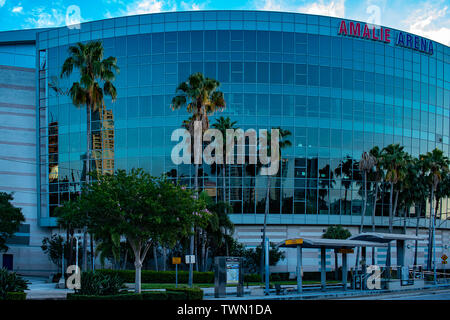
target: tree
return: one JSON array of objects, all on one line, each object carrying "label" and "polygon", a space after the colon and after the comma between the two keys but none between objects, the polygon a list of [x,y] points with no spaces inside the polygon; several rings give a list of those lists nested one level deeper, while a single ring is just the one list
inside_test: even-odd
[{"label": "tree", "polygon": [[[322,238],[327,239],[345,239],[350,238],[351,234],[349,230],[343,228],[342,225],[332,225],[334,226],[329,226],[324,233],[323,232]],[[336,249],[334,249],[335,263],[335,278],[337,281],[338,277],[338,253]]]},{"label": "tree", "polygon": [[[363,208],[361,218],[360,228],[359,232],[362,233],[364,225],[364,219],[366,214],[367,204],[367,178],[368,174],[373,170],[375,166],[377,161],[375,157],[369,152],[364,152],[359,163],[359,169],[363,174],[363,188],[364,192],[363,201]],[[355,268],[357,268],[359,259],[360,251],[360,247],[357,247],[357,252],[355,264]]]},{"label": "tree", "polygon": [[358,163],[354,159],[347,155],[339,164],[337,168],[336,166],[335,173],[336,177],[341,177],[341,183],[344,187],[344,203],[343,208],[344,214],[347,214],[347,197],[348,191],[352,185],[353,181],[357,180],[355,176],[358,169]]},{"label": "tree", "polygon": [[[264,255],[261,244],[256,247],[256,248],[244,249],[243,255],[245,259],[244,266],[247,270],[247,272],[253,273],[258,272],[258,263]],[[269,266],[273,266],[277,264],[277,263],[285,258],[285,253],[278,248],[275,243],[269,242]],[[264,268],[262,265],[260,268]]]},{"label": "tree", "polygon": [[[216,122],[212,125],[213,127],[221,132],[223,137],[223,141],[226,141],[226,131],[230,129],[234,129],[235,130],[239,128],[237,127],[236,126],[237,121],[233,121],[228,117],[224,118],[222,115],[220,118],[216,119]],[[226,199],[226,182],[225,184],[226,178],[226,167],[225,158],[226,151],[224,147],[223,149],[223,154],[224,152],[223,158],[224,160],[222,166],[222,174],[223,180],[222,178],[223,188],[223,200],[225,203]]]},{"label": "tree", "polygon": [[[382,162],[382,166],[385,171],[385,180],[389,183],[390,187],[389,214],[389,232],[392,233],[393,231],[393,224],[394,216],[396,209],[394,206],[393,196],[394,194],[394,188],[398,182],[404,178],[406,174],[407,154],[404,150],[404,147],[397,144],[390,144],[382,150],[381,154]],[[395,203],[397,203],[398,195],[398,190],[396,194],[396,199]]]},{"label": "tree", "polygon": [[16,208],[11,202],[13,199],[13,195],[4,192],[0,192],[0,252],[7,252],[9,248],[6,244],[7,240],[14,235],[14,233],[18,232],[21,223],[25,222],[25,218],[20,208]]},{"label": "tree", "polygon": [[[179,84],[176,90],[177,94],[172,100],[171,109],[175,110],[186,107],[187,112],[192,114],[188,122],[184,122],[192,138],[194,134],[195,121],[201,121],[203,132],[209,128],[209,121],[208,116],[218,110],[222,110],[227,106],[224,97],[223,92],[219,91],[220,82],[214,79],[204,77],[202,73],[193,73],[186,81]],[[194,189],[197,195],[199,190],[198,181],[198,162],[194,161],[195,172],[194,185]],[[194,235],[193,231],[190,240],[190,255],[194,255]],[[189,285],[192,286],[193,276],[193,265],[190,263],[189,276]]]},{"label": "tree", "polygon": [[62,264],[63,255],[65,250],[64,240],[62,236],[55,234],[53,234],[50,238],[45,236],[42,242],[41,248],[44,253],[48,255],[49,260],[57,266],[58,270],[61,270]]},{"label": "tree", "polygon": [[[378,195],[379,185],[383,179],[383,172],[381,169],[381,159],[380,150],[378,146],[374,146],[369,152],[369,153],[373,158],[375,160],[375,164],[372,171],[368,173],[368,179],[373,182],[373,201],[371,225],[372,225],[372,232],[376,231],[375,223],[376,207],[378,199]],[[375,265],[375,247],[372,247],[372,265]]]},{"label": "tree", "polygon": [[133,251],[135,262],[135,291],[139,293],[141,289],[141,274],[142,264],[150,247],[155,243],[175,244],[177,240],[189,234],[191,225],[205,226],[211,214],[206,210],[206,205],[203,201],[196,199],[192,191],[182,186],[175,184],[164,177],[158,178],[152,177],[141,169],[134,169],[129,173],[119,169],[114,175],[97,175],[95,180],[87,186],[84,202],[85,210],[92,213],[92,230],[95,235],[116,234],[126,239]]},{"label": "tree", "polygon": [[433,202],[435,198],[435,194],[438,187],[444,176],[448,173],[449,169],[449,159],[445,156],[444,156],[442,151],[436,148],[431,152],[420,156],[420,160],[424,161],[424,165],[426,170],[426,182],[430,190],[430,222],[429,233],[428,250],[427,269],[431,270],[433,261],[432,257],[433,253],[433,244],[435,240],[435,232],[436,214],[433,208]]},{"label": "tree", "polygon": [[[289,130],[285,130],[278,127],[273,129],[279,130],[279,150],[272,150],[271,143],[271,132],[267,132],[267,156],[271,158],[271,152],[279,152],[279,159],[281,159],[281,150],[285,148],[290,147],[292,144],[288,137],[291,136],[291,132]],[[271,180],[271,176],[268,174],[267,178],[266,199],[265,208],[263,228],[263,233],[261,247],[265,250],[266,233],[267,217],[269,210],[270,196]],[[261,253],[260,264],[261,268],[260,268],[262,283],[264,280],[264,261],[265,257],[264,256],[265,252],[264,250],[262,255]]]},{"label": "tree", "polygon": [[[73,83],[69,91],[69,94],[73,104],[77,107],[86,106],[87,135],[85,177],[86,184],[88,182],[90,167],[91,140],[91,112],[100,110],[104,104],[104,96],[110,96],[114,102],[117,96],[117,92],[113,82],[115,79],[115,73],[119,73],[120,69],[117,65],[117,59],[111,56],[103,60],[104,53],[104,49],[101,41],[92,41],[85,44],[81,42],[74,46],[70,46],[68,50],[70,56],[64,61],[60,76],[61,78],[70,77],[75,69],[79,71],[80,75],[80,80]],[[87,236],[85,230],[83,244],[85,257],[87,254]],[[84,260],[84,270],[87,270],[87,259]],[[91,250],[92,248],[92,239],[91,241]]]}]

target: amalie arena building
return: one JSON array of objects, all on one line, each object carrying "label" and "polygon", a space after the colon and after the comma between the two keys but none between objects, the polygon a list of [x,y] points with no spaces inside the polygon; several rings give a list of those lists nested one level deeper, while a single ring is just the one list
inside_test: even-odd
[{"label": "amalie arena building", "polygon": [[[211,123],[219,116],[230,117],[242,129],[266,129],[278,127],[291,131],[292,146],[283,150],[279,173],[271,179],[268,237],[272,243],[299,236],[320,238],[327,226],[341,224],[357,235],[361,219],[363,200],[358,174],[350,170],[339,172],[342,161],[358,162],[363,151],[399,142],[414,157],[439,147],[449,157],[450,119],[450,48],[437,42],[399,30],[338,18],[292,13],[249,11],[198,11],[139,15],[83,23],[79,26],[0,32],[0,190],[14,193],[14,204],[22,209],[27,221],[9,242],[10,250],[1,256],[3,265],[26,274],[43,274],[56,270],[40,248],[43,237],[59,231],[54,213],[55,207],[78,194],[84,176],[86,149],[86,111],[75,107],[64,92],[77,77],[61,80],[59,75],[70,45],[93,40],[102,40],[106,56],[116,56],[121,71],[115,82],[119,98],[113,103],[107,99],[101,111],[92,114],[92,167],[106,174],[118,169],[144,168],[155,176],[165,173],[193,186],[194,169],[191,164],[173,165],[170,152],[177,142],[171,141],[171,134],[189,116],[185,110],[172,111],[170,107],[177,85],[195,71],[219,80],[227,102],[226,110],[212,115]],[[249,164],[229,165],[224,189],[221,173],[211,166],[203,164],[200,169],[200,186],[219,201],[224,193],[233,207],[231,218],[236,226],[234,237],[251,248],[261,243],[267,179]],[[450,218],[448,199],[443,199],[439,206],[436,235],[437,258],[444,253],[449,254]],[[376,232],[388,232],[389,195],[383,193],[376,203]],[[417,218],[413,207],[408,218],[396,217],[393,231],[402,234],[405,222],[407,234],[415,234]],[[280,272],[296,272],[295,249],[286,249],[286,258],[271,270]],[[319,250],[305,250],[305,271],[318,270]],[[415,247],[414,240],[406,245],[406,263],[412,266]],[[425,264],[427,241],[418,241],[419,264]],[[365,230],[371,231],[372,199],[370,191]],[[419,235],[427,235],[428,219],[419,217]],[[376,262],[385,265],[386,248],[377,248]],[[332,270],[334,262],[332,250],[327,250],[327,264]],[[392,251],[392,265],[396,265],[396,254]]]}]

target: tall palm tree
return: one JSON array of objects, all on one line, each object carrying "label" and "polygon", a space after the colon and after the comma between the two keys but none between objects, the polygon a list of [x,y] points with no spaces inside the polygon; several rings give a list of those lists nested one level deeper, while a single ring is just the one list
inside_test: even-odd
[{"label": "tall palm tree", "polygon": [[[406,153],[403,149],[405,148],[397,144],[391,144],[382,149],[381,155],[382,161],[382,166],[385,171],[385,181],[390,184],[389,217],[389,232],[392,233],[393,229],[394,214],[396,210],[393,200],[394,189],[399,180],[403,179],[406,173]],[[387,251],[386,265],[388,269],[388,273],[387,276],[390,277],[391,253],[391,245],[389,241]],[[397,203],[398,196],[398,192],[397,190],[395,204]]]},{"label": "tall palm tree", "polygon": [[[227,106],[224,97],[223,92],[219,91],[220,82],[214,79],[205,78],[202,73],[194,73],[188,77],[187,81],[180,83],[176,90],[177,95],[173,97],[171,107],[173,111],[182,108],[186,108],[187,112],[191,114],[188,122],[184,122],[183,125],[187,127],[192,138],[194,134],[194,125],[195,121],[201,121],[202,125],[202,133],[208,129],[209,129],[209,122],[208,115],[212,114],[217,111],[222,110]],[[198,186],[198,164],[194,163],[195,170],[194,187],[198,196],[199,187]],[[194,255],[194,238],[193,225],[192,228],[192,234],[190,238],[190,255]],[[192,286],[193,276],[193,265],[190,263],[189,274],[189,285]]]},{"label": "tall palm tree", "polygon": [[[231,129],[238,129],[238,127],[236,127],[237,121],[233,121],[228,117],[224,118],[222,115],[220,118],[216,119],[216,122],[212,125],[215,129],[219,130],[222,134],[224,143],[226,140],[226,130]],[[224,147],[223,150],[223,158],[224,160],[222,166],[222,178],[223,188],[223,201],[226,202],[226,191],[225,193],[226,185],[226,168],[225,157],[226,151]]]},{"label": "tall palm tree", "polygon": [[[377,161],[375,157],[369,152],[363,152],[361,159],[359,162],[359,169],[363,174],[363,185],[364,193],[363,208],[362,212],[360,228],[359,232],[361,233],[363,232],[365,213],[366,215],[367,201],[367,175],[373,170],[375,166]],[[355,268],[356,268],[358,264],[360,251],[360,247],[357,247],[357,253],[356,257]]]},{"label": "tall palm tree", "polygon": [[[371,225],[372,225],[372,232],[375,232],[376,228],[375,229],[375,224],[376,206],[378,198],[379,183],[381,183],[383,176],[383,172],[380,165],[381,161],[380,150],[378,146],[374,146],[369,152],[375,161],[375,163],[372,171],[368,173],[368,177],[370,181],[373,181],[373,201]],[[375,265],[375,247],[372,247],[372,265]]]},{"label": "tall palm tree", "polygon": [[382,149],[381,153],[382,161],[382,166],[386,173],[385,180],[389,183],[390,187],[389,219],[389,232],[392,234],[393,230],[394,210],[395,212],[393,196],[394,194],[394,189],[397,183],[402,179],[403,179],[406,173],[405,170],[407,162],[406,159],[406,152],[404,151],[404,147],[397,144],[391,144]]},{"label": "tall palm tree", "polygon": [[428,246],[427,269],[431,271],[432,263],[433,259],[432,258],[435,239],[435,231],[436,215],[433,209],[433,203],[435,196],[436,191],[440,183],[449,170],[449,159],[443,155],[443,151],[436,148],[431,152],[429,152],[425,155],[419,156],[424,162],[427,174],[427,184],[431,190],[430,199],[430,218],[429,237]]},{"label": "tall palm tree", "polygon": [[347,195],[352,183],[355,179],[352,178],[354,177],[353,172],[358,171],[358,166],[356,161],[349,156],[345,156],[347,157],[339,163],[338,167],[335,168],[335,175],[338,177],[342,177],[341,183],[344,187],[345,192],[344,195],[344,214],[347,214]]},{"label": "tall palm tree", "polygon": [[[75,69],[79,71],[80,76],[80,80],[73,83],[69,91],[72,102],[76,107],[86,106],[87,136],[85,181],[87,185],[89,181],[91,144],[91,112],[98,111],[104,106],[104,96],[110,96],[114,102],[117,96],[117,92],[113,82],[115,79],[115,74],[120,72],[116,58],[111,56],[104,59],[104,49],[101,41],[92,41],[85,44],[80,42],[68,49],[69,55],[63,64],[60,76],[61,78],[70,77]],[[85,229],[83,242],[84,270],[87,270],[87,234]],[[93,258],[93,246],[91,237],[91,250]]]},{"label": "tall palm tree", "polygon": [[[281,150],[288,147],[292,146],[292,144],[288,137],[291,136],[291,132],[289,130],[285,130],[278,127],[273,129],[279,129],[279,150],[271,150],[271,132],[267,132],[267,156],[270,157],[272,152],[279,152],[279,158],[281,161]],[[264,220],[263,229],[262,250],[261,259],[261,276],[263,282],[264,280],[264,266],[265,244],[266,234],[267,216],[269,212],[270,194],[271,180],[271,176],[268,174],[267,178],[266,201],[265,206]]]}]

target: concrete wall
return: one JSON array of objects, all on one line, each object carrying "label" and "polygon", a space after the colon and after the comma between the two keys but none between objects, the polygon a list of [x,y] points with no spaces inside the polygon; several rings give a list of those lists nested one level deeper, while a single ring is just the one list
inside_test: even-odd
[{"label": "concrete wall", "polygon": [[[21,209],[27,221],[19,232],[7,243],[10,248],[7,254],[13,254],[14,270],[24,274],[46,274],[55,268],[41,250],[42,238],[50,234],[49,229],[38,227],[36,200],[37,195],[36,180],[36,129],[35,124],[36,120],[35,99],[36,75],[34,65],[34,58],[35,52],[34,45],[0,46],[0,190],[9,193],[13,193],[13,204]],[[2,265],[2,257],[0,257],[0,268]]]}]

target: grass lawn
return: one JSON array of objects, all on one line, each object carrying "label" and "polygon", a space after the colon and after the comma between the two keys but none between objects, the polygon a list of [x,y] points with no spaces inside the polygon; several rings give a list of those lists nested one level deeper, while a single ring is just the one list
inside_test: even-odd
[{"label": "grass lawn", "polygon": [[[175,283],[142,283],[142,289],[158,289],[175,288]],[[297,285],[297,283],[294,279],[294,281],[273,281],[269,283],[272,285],[278,283],[281,285]],[[205,284],[198,283],[194,283],[194,287],[206,288],[210,287],[214,287],[214,284],[210,283],[203,283]],[[248,285],[251,286],[264,286],[266,283],[258,282],[249,282]],[[303,281],[303,285],[314,284],[320,284],[320,281]],[[339,281],[327,281],[328,284],[342,283]],[[184,284],[178,284],[178,287],[188,287],[188,285],[183,283]],[[228,287],[232,287],[237,285],[227,285]],[[247,283],[244,283],[244,286],[247,286]]]}]

